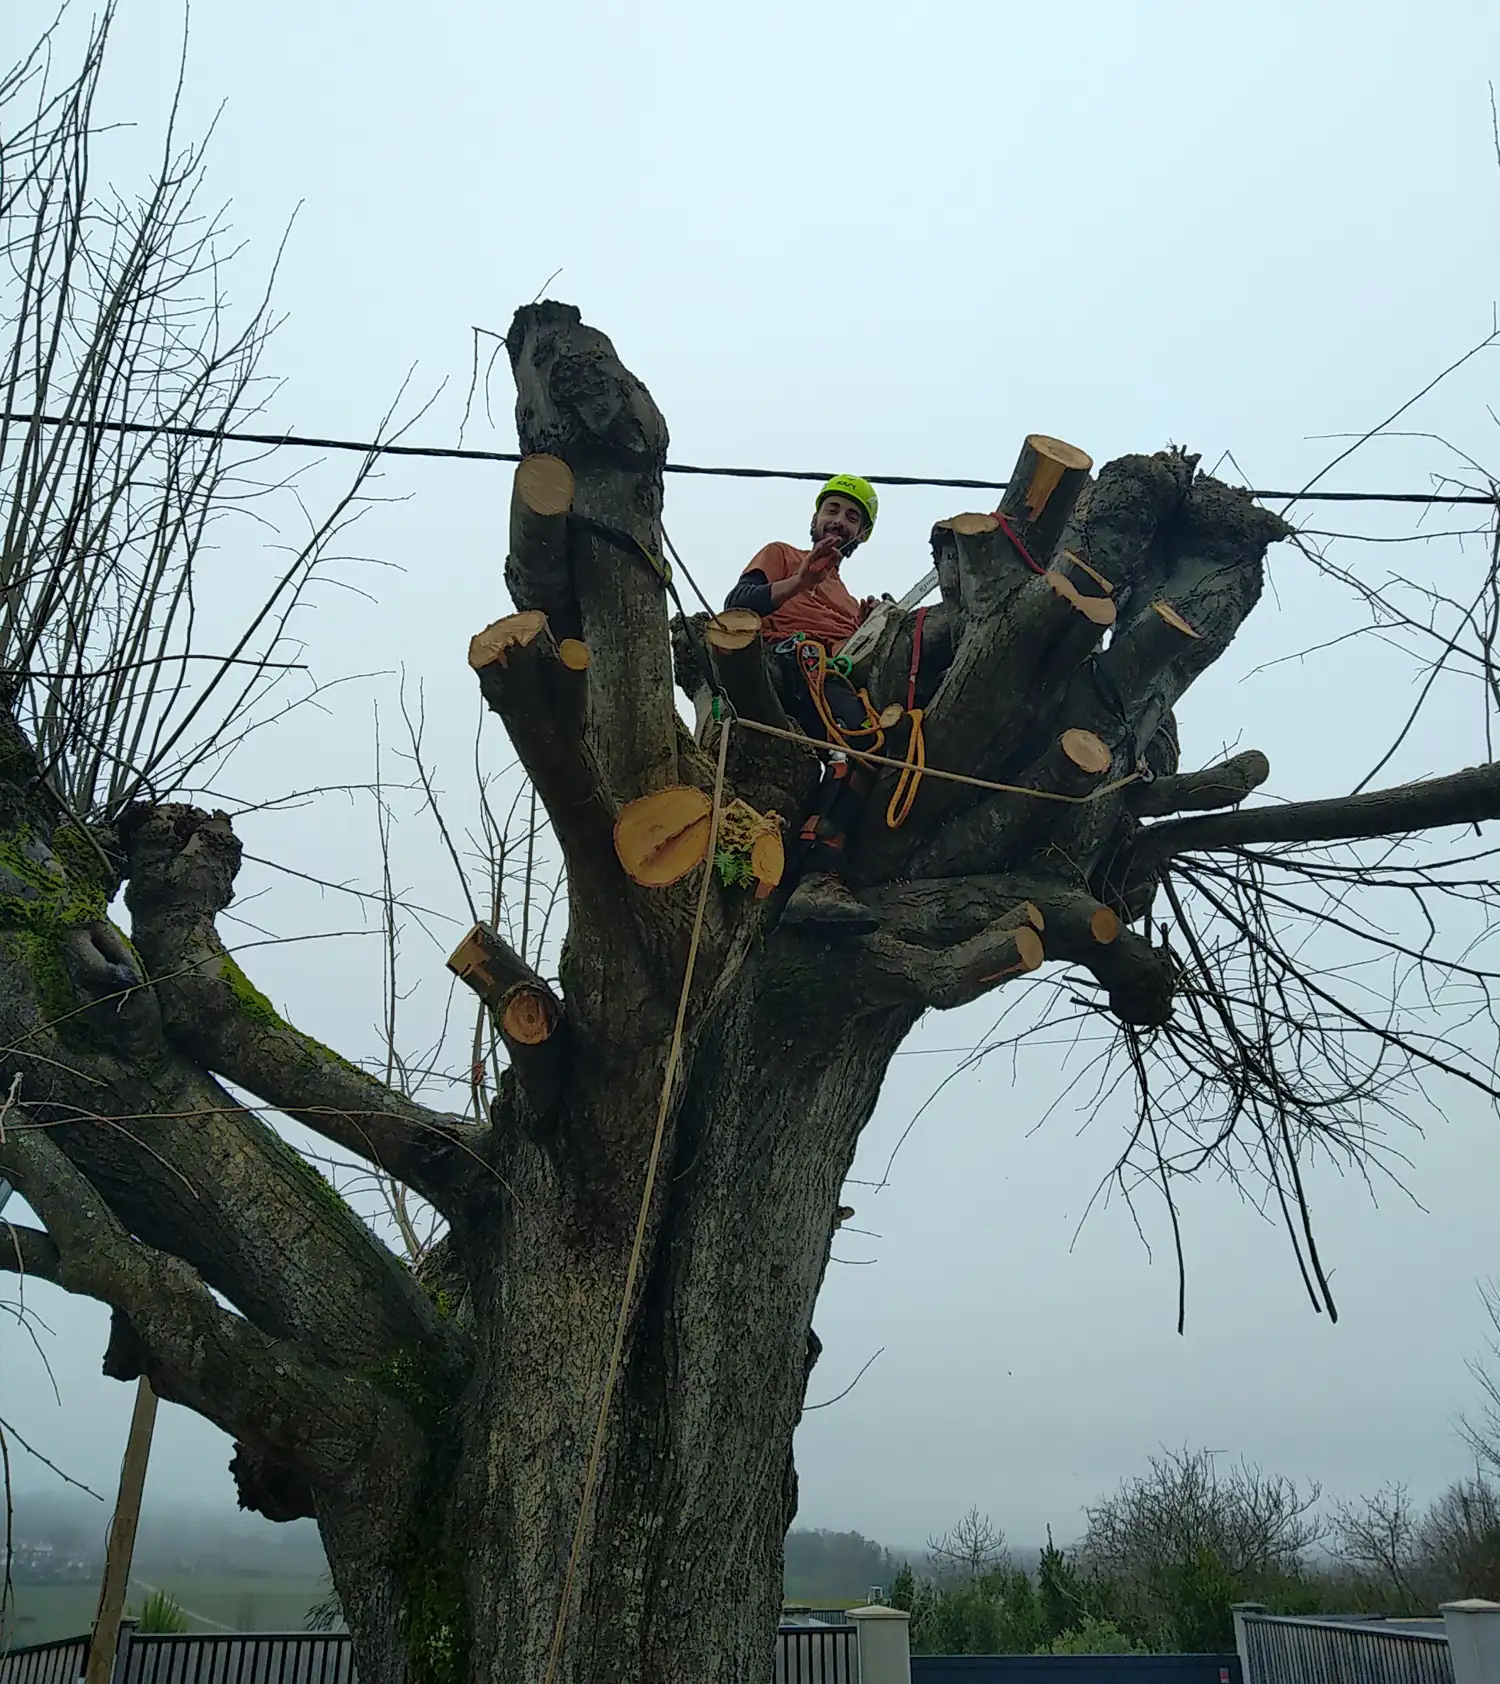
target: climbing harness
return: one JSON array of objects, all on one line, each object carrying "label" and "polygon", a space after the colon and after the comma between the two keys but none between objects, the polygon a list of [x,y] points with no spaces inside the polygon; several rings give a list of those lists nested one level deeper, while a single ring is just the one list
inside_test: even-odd
[{"label": "climbing harness", "polygon": [[[804,825],[801,840],[808,843],[819,835],[817,827],[827,818],[838,785],[852,776],[844,750],[855,754],[857,758],[878,753],[885,745],[886,732],[866,690],[852,684],[850,661],[843,654],[830,657],[821,642],[798,633],[777,645],[776,654],[794,656],[816,713],[834,750],[829,756],[830,778],[825,782],[826,796]],[[899,829],[910,815],[926,765],[922,710],[914,706],[917,670],[921,656],[921,635],[926,609],[918,611],[904,713],[910,724],[906,760],[897,763],[902,769],[886,810],[886,824],[891,830]],[[828,701],[825,689],[830,671],[843,679],[863,706],[864,724],[857,726],[839,724]]]},{"label": "climbing harness", "polygon": [[[830,659],[824,644],[798,633],[789,643],[814,707],[831,743],[845,750],[853,746],[852,738],[871,738],[870,747],[877,751],[883,747],[885,735],[866,690],[853,685],[849,661],[840,655]],[[825,695],[830,669],[845,682],[862,706],[865,721],[860,725],[840,726]]]}]

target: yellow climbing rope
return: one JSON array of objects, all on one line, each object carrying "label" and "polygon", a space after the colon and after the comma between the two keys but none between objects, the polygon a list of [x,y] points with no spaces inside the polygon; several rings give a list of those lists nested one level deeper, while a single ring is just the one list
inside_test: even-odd
[{"label": "yellow climbing rope", "polygon": [[924,713],[922,709],[912,709],[905,716],[910,722],[907,756],[886,812],[886,824],[891,830],[899,829],[910,815],[926,765],[925,740],[923,730]]}]

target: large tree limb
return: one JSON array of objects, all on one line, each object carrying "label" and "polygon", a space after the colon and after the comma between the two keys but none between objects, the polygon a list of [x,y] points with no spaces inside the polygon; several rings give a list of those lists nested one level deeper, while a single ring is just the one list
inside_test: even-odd
[{"label": "large tree limb", "polygon": [[544,618],[538,612],[524,612],[499,620],[471,639],[469,658],[488,706],[500,716],[523,765],[544,802],[575,879],[608,889],[616,882],[609,842],[617,807],[589,728],[590,695],[588,680],[594,653],[581,644],[565,650],[554,638]]},{"label": "large tree limb", "polygon": [[[1174,517],[1192,482],[1194,459],[1171,453],[1112,461],[1081,494],[1050,555],[1031,554],[1046,576],[1032,572],[996,520],[978,515],[955,518],[951,537],[965,613],[954,658],[928,708],[925,729],[928,764],[997,781],[1032,784],[1024,774],[1067,727],[1087,723],[1059,711],[1081,665],[1098,649],[1122,587],[1150,565],[1161,534]],[[1000,802],[1002,830],[1013,824],[1005,796],[976,798],[974,791],[928,779],[909,823],[901,833],[883,835],[872,819],[863,827],[857,864],[860,877],[874,881],[902,868],[919,875],[947,876],[958,870],[995,870],[1005,862],[990,842],[990,810]]]},{"label": "large tree limb", "polygon": [[872,897],[884,915],[881,930],[865,943],[881,981],[881,999],[902,999],[941,1008],[965,1003],[1049,960],[1081,965],[1108,991],[1111,1010],[1126,1022],[1158,1025],[1170,1015],[1176,972],[1171,956],[1128,928],[1075,877],[1059,874],[1024,873],[921,880],[887,886]]},{"label": "large tree limb", "polygon": [[406,1457],[419,1453],[420,1439],[404,1408],[371,1382],[318,1366],[288,1340],[274,1338],[220,1306],[189,1264],[134,1241],[97,1190],[40,1125],[24,1118],[9,1125],[0,1153],[0,1165],[44,1221],[57,1256],[56,1281],[66,1290],[104,1302],[125,1316],[143,1355],[145,1371],[158,1394],[203,1414],[232,1435],[292,1463],[312,1482],[331,1485],[367,1454],[372,1439],[385,1441],[388,1452]]},{"label": "large tree limb", "polygon": [[571,586],[578,605],[582,638],[589,647],[593,741],[609,792],[622,804],[676,781],[676,723],[664,587],[652,564],[662,555],[663,468],[668,442],[667,427],[644,385],[623,366],[607,336],[583,324],[576,307],[545,301],[518,310],[506,341],[517,389],[517,427],[522,451],[560,457],[575,476],[567,556]]},{"label": "large tree limb", "polygon": [[510,1066],[536,1113],[549,1114],[559,1103],[572,1049],[571,1027],[562,1003],[547,983],[488,925],[475,925],[446,962],[449,968],[485,1003],[510,1055]]},{"label": "large tree limb", "polygon": [[[1080,514],[1079,527],[1089,554],[1115,557],[1120,614],[1107,649],[1068,673],[1064,686],[1048,694],[1043,680],[1036,686],[1037,717],[1011,758],[1012,780],[1026,788],[1085,797],[1131,776],[1180,695],[1226,648],[1261,592],[1265,549],[1288,530],[1278,518],[1235,489],[1194,476],[1196,458],[1167,453],[1109,464]],[[975,802],[915,857],[912,868],[923,874],[945,875],[968,870],[991,871],[1019,864],[1045,840],[1075,859],[1092,859],[1106,843],[1129,799],[1122,788],[1105,798],[1068,806],[1030,795],[997,793]],[[1062,733],[1089,732],[1111,751],[1090,782],[1070,771]]]},{"label": "large tree limb", "polygon": [[[701,634],[705,656],[735,716],[783,732],[796,731],[778,692],[759,617],[742,610],[730,610],[716,619],[706,619]],[[819,777],[819,763],[813,744],[749,731],[737,731],[732,739],[726,769],[731,782],[759,811],[775,810],[791,821],[799,817]]]},{"label": "large tree limb", "polygon": [[1191,811],[1208,811],[1236,805],[1264,783],[1270,774],[1270,763],[1260,750],[1247,750],[1218,763],[1194,772],[1173,774],[1135,785],[1125,799],[1128,810],[1139,818],[1156,817]]},{"label": "large tree limb", "polygon": [[118,885],[115,842],[106,838],[103,853],[60,830],[56,807],[32,784],[0,786],[0,840],[7,846],[6,891],[0,915],[0,1009],[7,1029],[0,1051],[0,1083],[54,1130],[53,1137],[131,1234],[188,1262],[218,1291],[272,1335],[296,1337],[337,1361],[372,1361],[400,1342],[450,1342],[431,1304],[401,1265],[302,1157],[166,1038],[158,996],[143,975],[140,956],[102,914]]},{"label": "large tree limb", "polygon": [[48,1233],[23,1225],[0,1220],[0,1269],[21,1275],[45,1280],[54,1284],[60,1284],[61,1259],[56,1244]]},{"label": "large tree limb", "polygon": [[1442,777],[1346,797],[1237,810],[1146,826],[1138,834],[1128,856],[1132,874],[1149,871],[1177,855],[1258,844],[1295,844],[1385,837],[1500,818],[1500,761]]},{"label": "large tree limb", "polygon": [[231,901],[242,850],[227,818],[181,805],[134,809],[121,827],[131,871],[126,893],[136,947],[146,962],[169,1036],[196,1060],[407,1185],[451,1215],[485,1173],[487,1129],[419,1106],[283,1021],[224,949],[213,920]]}]

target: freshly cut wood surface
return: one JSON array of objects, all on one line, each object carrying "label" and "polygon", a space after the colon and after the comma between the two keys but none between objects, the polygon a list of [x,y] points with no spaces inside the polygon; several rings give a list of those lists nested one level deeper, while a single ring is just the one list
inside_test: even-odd
[{"label": "freshly cut wood surface", "polygon": [[710,837],[712,802],[704,792],[692,786],[675,785],[634,800],[622,810],[613,830],[618,858],[634,881],[648,887],[664,887],[678,882],[706,858]]}]

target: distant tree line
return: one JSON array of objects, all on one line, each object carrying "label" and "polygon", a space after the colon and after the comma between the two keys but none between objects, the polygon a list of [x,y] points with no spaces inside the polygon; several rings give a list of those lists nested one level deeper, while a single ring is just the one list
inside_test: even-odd
[{"label": "distant tree line", "polygon": [[886,1547],[857,1533],[822,1530],[794,1530],[785,1540],[784,1583],[787,1599],[801,1604],[839,1606],[854,1598],[863,1599],[873,1586],[888,1591],[902,1563]]},{"label": "distant tree line", "polygon": [[1209,1450],[1186,1450],[1153,1458],[1147,1471],[1089,1509],[1083,1539],[1069,1550],[1048,1541],[1033,1572],[1014,1563],[1001,1529],[975,1509],[941,1538],[933,1539],[920,1569],[905,1562],[891,1583],[891,1601],[911,1612],[913,1651],[934,1654],[1085,1652],[1226,1652],[1233,1648],[1233,1605],[1253,1601],[1288,1615],[1325,1612],[1406,1615],[1435,1611],[1441,1602],[1472,1596],[1500,1599],[1500,1486],[1484,1464],[1421,1510],[1399,1484],[1320,1512],[1321,1489],[1241,1463],[1223,1467]]},{"label": "distant tree line", "polygon": [[[1443,1602],[1471,1597],[1500,1600],[1500,1281],[1480,1287],[1488,1327],[1485,1352],[1469,1366],[1479,1389],[1479,1411],[1462,1425],[1475,1459],[1473,1475],[1453,1482],[1425,1508],[1414,1501],[1407,1485],[1390,1482],[1372,1495],[1322,1506],[1322,1489],[1241,1462],[1223,1466],[1214,1451],[1189,1449],[1154,1457],[1145,1474],[1124,1480],[1112,1495],[1087,1508],[1083,1538],[1070,1548],[1059,1548],[1051,1537],[1033,1565],[1018,1564],[1000,1528],[976,1508],[929,1546],[918,1565],[905,1560],[890,1576],[890,1600],[911,1613],[913,1651],[927,1654],[1164,1652],[1221,1653],[1233,1648],[1233,1605],[1254,1602],[1282,1614],[1432,1615]],[[818,1560],[817,1592],[836,1601],[884,1582],[877,1569],[889,1553],[857,1534],[793,1534],[787,1544],[788,1587],[800,1581],[804,1564]]]}]

